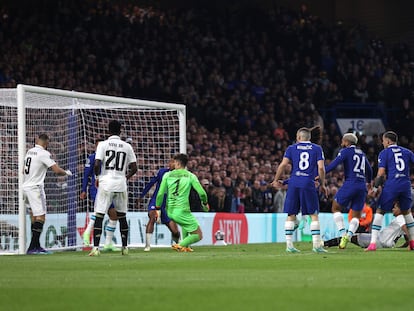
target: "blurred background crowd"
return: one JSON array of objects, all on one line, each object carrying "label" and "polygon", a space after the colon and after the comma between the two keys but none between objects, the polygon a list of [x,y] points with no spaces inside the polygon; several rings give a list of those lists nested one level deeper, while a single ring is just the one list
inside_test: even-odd
[{"label": "blurred background crowd", "polygon": [[[158,8],[148,5],[139,5],[134,1],[99,1],[39,1],[46,7],[30,5],[28,9],[0,6],[0,88],[14,88],[19,83],[102,94],[180,103],[187,106],[187,142],[190,159],[188,168],[196,174],[208,192],[212,211],[222,212],[282,212],[286,189],[276,190],[269,185],[287,146],[294,142],[296,130],[301,127],[321,126],[323,133],[322,146],[328,163],[335,157],[340,147],[341,133],[332,115],[338,103],[348,103],[354,107],[372,104],[375,110],[384,112],[384,126],[399,133],[400,144],[414,151],[414,65],[409,45],[404,43],[388,44],[376,36],[371,35],[362,24],[345,25],[339,22],[329,27],[305,5],[292,9],[276,6],[266,9],[247,7],[217,10],[210,8]],[[365,151],[376,174],[377,156],[382,147],[379,134],[370,136],[358,132],[360,147]],[[321,211],[330,211],[330,202],[343,181],[343,175],[340,169],[328,175],[329,197],[321,197]],[[197,210],[196,199],[192,207]]]}]

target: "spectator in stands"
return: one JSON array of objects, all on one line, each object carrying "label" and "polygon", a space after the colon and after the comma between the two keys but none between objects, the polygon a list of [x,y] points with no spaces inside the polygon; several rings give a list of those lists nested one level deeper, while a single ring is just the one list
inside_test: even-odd
[{"label": "spectator in stands", "polygon": [[285,185],[279,189],[276,189],[275,192],[273,199],[273,212],[279,213],[283,213],[284,202],[286,198],[287,184]]},{"label": "spectator in stands", "polygon": [[274,200],[274,195],[273,191],[269,186],[267,182],[263,181],[261,183],[262,194],[263,196],[263,208],[262,212],[269,213],[274,212],[274,208],[273,204]]},{"label": "spectator in stands", "polygon": [[264,199],[261,182],[259,180],[255,180],[253,183],[252,190],[252,212],[263,212],[264,204]]},{"label": "spectator in stands", "polygon": [[239,210],[244,213],[245,212],[252,211],[252,189],[249,185],[248,186],[244,180],[240,180],[238,183],[238,187],[240,190],[240,205],[242,206]]},{"label": "spectator in stands", "polygon": [[276,129],[274,130],[273,135],[275,139],[284,140],[289,140],[289,136],[287,132],[284,127],[284,123],[283,122],[279,122]]},{"label": "spectator in stands", "polygon": [[224,205],[223,212],[229,212],[231,211],[234,197],[234,188],[232,184],[232,181],[230,177],[224,177],[223,180],[223,187],[225,191]]},{"label": "spectator in stands", "polygon": [[[300,12],[278,8],[267,11],[257,10],[261,18],[252,21],[247,26],[239,21],[251,16],[250,10],[240,4],[236,14],[230,16],[208,9],[158,9],[151,7],[136,9],[131,2],[116,3],[102,1],[100,11],[94,2],[62,2],[48,10],[54,17],[53,22],[42,20],[40,12],[44,6],[29,6],[27,10],[10,11],[2,20],[0,54],[0,87],[15,87],[17,82],[72,90],[182,103],[186,105],[188,114],[188,145],[191,158],[201,161],[193,170],[211,181],[214,172],[202,158],[221,160],[224,156],[217,151],[228,148],[229,156],[241,159],[235,164],[237,176],[241,172],[249,176],[245,182],[248,190],[254,179],[254,164],[246,160],[251,155],[255,155],[257,164],[268,158],[273,162],[282,160],[284,151],[300,126],[312,126],[310,115],[315,110],[327,122],[329,113],[325,111],[339,102],[353,99],[354,81],[362,83],[362,93],[387,108],[399,107],[404,97],[413,100],[411,92],[414,76],[407,47],[391,48],[379,40],[370,40],[363,27],[329,27],[311,13],[310,7]],[[333,159],[338,129],[335,124],[325,123],[323,147],[326,159]],[[216,27],[205,30],[199,23],[200,16],[210,19],[214,17]],[[275,123],[284,129],[272,146],[269,140],[275,130]],[[68,40],[62,41],[55,34],[57,28],[64,37],[69,33]],[[230,142],[220,139],[233,131]],[[275,35],[280,36],[283,40],[267,40]],[[379,149],[375,148],[372,158],[376,159]],[[229,174],[233,184],[236,180]],[[30,18],[25,17],[29,10]]]},{"label": "spectator in stands", "polygon": [[241,205],[240,195],[241,196],[240,188],[236,187],[235,186],[234,191],[232,198],[231,210],[229,211],[232,213],[244,213],[244,206]]},{"label": "spectator in stands", "polygon": [[[190,194],[190,207],[192,212],[204,212],[204,211],[202,207],[201,201],[197,193],[194,189],[191,189]],[[200,180],[200,183],[208,195],[210,195],[209,188],[210,184],[208,179],[206,179],[204,178]]]}]

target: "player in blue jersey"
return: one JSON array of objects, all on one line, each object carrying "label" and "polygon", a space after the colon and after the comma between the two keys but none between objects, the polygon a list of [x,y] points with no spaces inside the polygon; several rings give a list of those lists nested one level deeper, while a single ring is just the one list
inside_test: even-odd
[{"label": "player in blue jersey", "polygon": [[[332,206],[333,219],[340,233],[341,237],[339,248],[344,249],[359,226],[359,221],[364,205],[367,192],[367,187],[366,182],[370,183],[372,178],[372,169],[363,151],[356,147],[358,140],[357,136],[352,133],[345,133],[343,136],[341,146],[342,147],[337,156],[326,168],[326,175],[339,165],[342,164],[343,166],[345,181],[335,196]],[[352,217],[347,232],[345,229],[344,220],[342,212],[343,207],[352,209]]]},{"label": "player in blue jersey", "polygon": [[[92,205],[94,205],[97,190],[95,182],[95,175],[93,170],[93,166],[95,161],[95,151],[89,155],[86,161],[84,169],[81,192],[79,196],[81,200],[87,199],[87,192],[89,189],[89,197]],[[110,219],[105,227],[105,236],[106,234],[105,244],[103,250],[106,251],[119,251],[119,249],[114,246],[112,242],[117,223],[117,215],[115,210],[111,204],[111,207],[108,211],[108,215]],[[85,246],[90,246],[90,235],[95,223],[96,216],[94,212],[90,217],[88,225],[83,234],[83,241]],[[95,140],[95,149],[100,141],[103,141],[102,137]]]},{"label": "player in blue jersey", "polygon": [[414,250],[414,220],[411,211],[411,206],[412,200],[411,193],[410,170],[410,165],[414,163],[414,153],[406,148],[397,145],[398,137],[396,133],[391,131],[386,131],[382,137],[382,143],[384,148],[380,153],[378,157],[378,172],[372,189],[369,195],[378,194],[377,189],[382,187],[382,191],[379,195],[378,201],[378,205],[372,226],[371,242],[366,251],[376,251],[376,244],[382,225],[383,219],[385,212],[391,212],[394,202],[398,201],[400,206],[401,212],[403,214],[409,234],[409,246],[410,250]]},{"label": "player in blue jersey", "polygon": [[166,201],[165,197],[162,206],[161,204],[161,209],[157,212],[155,202],[162,179],[165,173],[173,169],[174,169],[174,160],[170,159],[169,163],[168,168],[160,168],[155,177],[154,175],[146,185],[140,195],[141,199],[145,196],[154,185],[157,185],[152,195],[148,205],[148,214],[149,220],[146,226],[146,239],[144,251],[150,251],[150,244],[152,236],[154,229],[155,222],[164,224],[168,227],[172,234],[172,240],[176,243],[178,243],[180,238],[180,233],[178,229],[177,224],[168,217],[166,209]]},{"label": "player in blue jersey", "polygon": [[295,228],[296,216],[301,209],[302,215],[310,215],[311,219],[310,229],[312,236],[313,246],[312,250],[317,253],[324,253],[326,252],[321,245],[319,216],[318,218],[319,208],[319,201],[317,192],[315,190],[315,171],[317,170],[319,178],[319,190],[326,195],[327,191],[325,184],[325,174],[324,157],[322,149],[319,145],[311,142],[311,130],[307,128],[302,128],[297,131],[296,138],[297,142],[286,149],[283,159],[278,168],[272,183],[275,188],[280,188],[283,182],[280,178],[291,163],[291,175],[284,205],[284,212],[288,214],[285,224],[285,233],[287,246],[286,251],[290,253],[301,252],[293,246],[293,233]]},{"label": "player in blue jersey", "polygon": [[[321,145],[322,139],[322,128],[318,125],[315,126],[309,129],[310,133],[311,133],[311,137],[310,141],[316,144]],[[319,185],[318,168],[319,167],[315,166],[313,174],[315,182],[315,192],[316,190],[318,197],[319,195]],[[295,224],[295,231],[299,226],[300,220],[296,219]],[[289,179],[287,179],[283,181],[283,185],[287,185],[289,183]]]}]

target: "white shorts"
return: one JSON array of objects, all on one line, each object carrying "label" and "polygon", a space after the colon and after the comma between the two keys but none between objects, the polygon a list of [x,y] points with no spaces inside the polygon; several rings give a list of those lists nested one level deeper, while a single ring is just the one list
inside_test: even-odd
[{"label": "white shorts", "polygon": [[362,247],[363,248],[367,248],[369,246],[371,239],[371,233],[356,233],[357,237],[358,245]]},{"label": "white shorts", "polygon": [[46,215],[47,210],[46,201],[46,197],[45,193],[44,188],[43,186],[34,186],[34,187],[23,189],[23,196],[25,207],[29,210],[31,210],[33,216],[39,216]]},{"label": "white shorts", "polygon": [[112,202],[114,207],[117,212],[126,213],[127,211],[128,198],[127,191],[123,192],[112,192],[106,191],[99,187],[97,193],[95,200],[94,207],[95,214],[96,213],[106,214]]},{"label": "white shorts", "polygon": [[[369,245],[371,241],[371,233],[358,233],[357,236],[358,241],[358,245],[364,248],[367,248]],[[381,238],[381,233],[380,233],[376,243],[377,248],[391,248],[395,246],[395,244],[393,241],[389,242],[385,241]]]}]

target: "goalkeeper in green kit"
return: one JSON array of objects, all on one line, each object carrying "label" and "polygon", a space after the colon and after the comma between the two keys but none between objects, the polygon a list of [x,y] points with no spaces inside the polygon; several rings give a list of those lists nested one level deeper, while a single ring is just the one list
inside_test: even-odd
[{"label": "goalkeeper in green kit", "polygon": [[197,220],[191,212],[190,208],[189,195],[192,186],[198,194],[202,203],[203,209],[206,213],[210,210],[207,201],[207,194],[198,179],[196,175],[187,170],[186,166],[188,162],[188,156],[185,154],[178,154],[173,157],[175,169],[164,174],[156,199],[156,208],[159,209],[162,204],[165,194],[167,194],[167,203],[166,205],[168,217],[181,226],[183,239],[179,244],[175,244],[171,247],[178,252],[189,252],[193,251],[190,245],[196,243],[202,239],[202,232],[199,224]]}]

